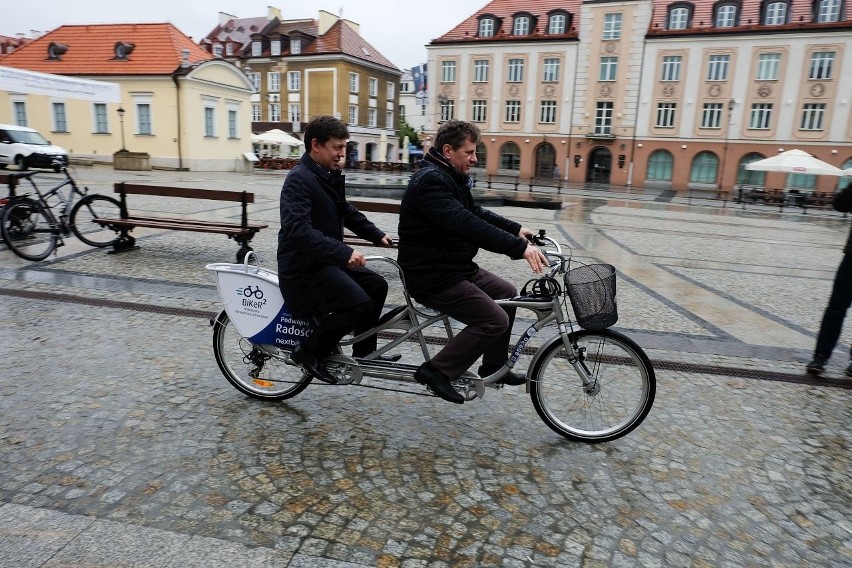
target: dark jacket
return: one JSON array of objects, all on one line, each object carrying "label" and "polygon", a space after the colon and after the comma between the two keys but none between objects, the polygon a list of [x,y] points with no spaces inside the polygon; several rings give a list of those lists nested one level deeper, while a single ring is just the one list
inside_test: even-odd
[{"label": "dark jacket", "polygon": [[377,243],[386,235],[360,212],[346,201],[344,189],[344,176],[338,171],[330,172],[317,165],[306,152],[286,177],[281,191],[280,204],[281,227],[279,232],[277,258],[280,284],[289,304],[295,309],[302,303],[293,284],[299,282],[299,290],[306,290],[305,284],[323,268],[329,266],[345,267],[354,249],[342,243],[344,227],[364,239]]},{"label": "dark jacket", "polygon": [[460,173],[433,148],[427,153],[424,166],[412,176],[402,200],[399,223],[399,246],[398,261],[403,269],[409,291],[414,297],[424,296],[473,276],[479,268],[473,261],[480,248],[507,255],[514,259],[522,258],[528,241],[517,236],[521,225],[475,204],[471,192],[472,183],[470,177]]},{"label": "dark jacket", "polygon": [[[852,212],[852,184],[851,184],[838,192],[835,197],[833,204],[835,210],[846,213]],[[852,253],[852,228],[850,228],[850,232],[844,249],[844,253],[848,254]]]}]

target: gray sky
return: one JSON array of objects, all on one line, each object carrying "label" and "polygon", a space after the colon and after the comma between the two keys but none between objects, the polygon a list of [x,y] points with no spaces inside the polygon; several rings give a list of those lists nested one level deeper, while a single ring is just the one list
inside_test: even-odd
[{"label": "gray sky", "polygon": [[135,2],[110,2],[103,0],[39,0],[25,8],[20,2],[13,0],[0,0],[0,34],[14,37],[19,33],[30,35],[31,30],[46,32],[65,24],[152,22],[170,22],[197,41],[209,33],[217,24],[220,11],[243,17],[265,16],[269,5],[280,8],[285,19],[304,18],[316,18],[320,9],[336,14],[342,9],[344,17],[360,24],[362,36],[399,68],[408,68],[426,61],[425,43],[443,34],[487,4],[489,0],[429,0],[425,2],[413,2],[362,0],[302,0],[298,3],[270,0],[142,0]]}]

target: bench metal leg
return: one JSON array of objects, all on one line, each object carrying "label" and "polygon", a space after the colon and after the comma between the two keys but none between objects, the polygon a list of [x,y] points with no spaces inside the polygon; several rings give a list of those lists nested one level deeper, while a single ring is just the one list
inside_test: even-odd
[{"label": "bench metal leg", "polygon": [[129,235],[126,231],[122,231],[122,233],[113,243],[112,250],[108,251],[108,254],[115,254],[139,248],[135,244],[135,238]]}]

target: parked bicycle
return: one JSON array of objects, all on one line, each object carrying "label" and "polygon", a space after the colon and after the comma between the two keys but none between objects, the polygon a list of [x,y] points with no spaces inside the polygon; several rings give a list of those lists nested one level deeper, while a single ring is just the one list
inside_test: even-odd
[{"label": "parked bicycle", "polygon": [[94,221],[99,218],[120,218],[120,204],[116,199],[104,195],[88,193],[88,188],[79,186],[63,164],[56,163],[60,171],[66,178],[43,193],[33,179],[44,172],[35,171],[17,172],[13,174],[17,180],[27,180],[32,188],[32,195],[28,193],[21,194],[22,185],[18,187],[16,195],[10,197],[2,212],[0,232],[9,249],[19,257],[32,261],[38,261],[47,258],[57,247],[65,245],[63,238],[73,233],[83,242],[94,247],[110,246],[117,237],[117,231],[109,227],[103,227]]},{"label": "parked bicycle", "polygon": [[[502,369],[485,378],[468,371],[452,384],[468,401],[483,398],[486,387],[500,388],[498,381],[515,366],[533,336],[547,326],[555,323],[555,334],[534,350],[527,374],[527,391],[540,418],[554,431],[569,439],[592,443],[609,441],[628,434],[642,422],[651,409],[655,394],[655,373],[648,357],[632,339],[608,328],[617,320],[614,267],[604,264],[581,265],[562,252],[561,245],[541,232],[535,239],[551,262],[549,272],[528,282],[518,297],[497,301],[500,305],[531,310],[537,319],[519,338]],[[225,308],[210,322],[213,327],[213,349],[217,364],[228,381],[242,393],[263,400],[284,400],[301,393],[313,379],[290,359],[291,350],[310,332],[311,323],[291,316],[279,291],[277,275],[250,262],[251,252],[242,264],[216,263],[206,266],[217,273],[217,286]],[[388,262],[398,270],[406,303],[386,313],[375,328],[341,342],[337,351],[323,361],[340,384],[360,385],[363,376],[400,383],[415,383],[414,373],[420,364],[388,362],[376,358],[408,342],[418,343],[425,361],[431,358],[425,329],[438,325],[450,338],[454,334],[448,316],[415,304],[406,289],[404,275],[395,260],[382,256],[367,256],[368,261]],[[341,348],[378,332],[391,332],[398,329],[396,336],[367,357],[355,359],[344,354]],[[244,292],[249,289],[256,290],[249,299]]]}]

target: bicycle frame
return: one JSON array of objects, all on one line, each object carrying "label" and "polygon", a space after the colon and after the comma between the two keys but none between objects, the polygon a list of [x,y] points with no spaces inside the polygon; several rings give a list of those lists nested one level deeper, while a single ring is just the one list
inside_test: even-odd
[{"label": "bicycle frame", "polygon": [[[59,224],[57,228],[60,235],[67,235],[71,232],[67,221],[69,217],[75,201],[74,196],[82,197],[86,195],[86,191],[81,190],[64,166],[61,171],[65,174],[66,179],[54,186],[44,193],[41,192],[31,176],[26,177],[32,187],[40,202],[44,205],[46,213],[50,218],[52,223]],[[55,196],[57,196],[63,206],[59,214],[59,219],[53,212],[53,206],[47,200]],[[62,194],[61,189],[69,185],[72,187],[65,196]],[[21,198],[27,194],[22,194]]]}]

